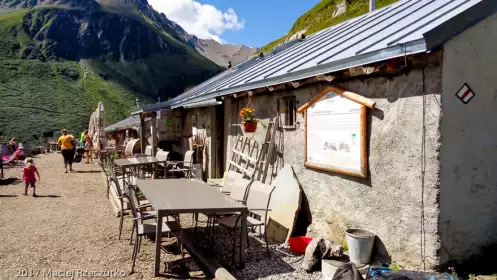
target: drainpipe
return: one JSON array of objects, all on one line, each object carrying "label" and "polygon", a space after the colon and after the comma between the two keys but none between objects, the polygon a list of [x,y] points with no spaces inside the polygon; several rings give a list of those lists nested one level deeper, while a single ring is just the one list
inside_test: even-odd
[{"label": "drainpipe", "polygon": [[369,0],[369,11],[370,13],[376,10],[376,0]]}]

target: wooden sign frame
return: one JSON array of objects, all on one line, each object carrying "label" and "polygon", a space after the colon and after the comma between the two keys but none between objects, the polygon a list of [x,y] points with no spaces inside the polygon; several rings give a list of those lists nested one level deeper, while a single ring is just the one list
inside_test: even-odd
[{"label": "wooden sign frame", "polygon": [[[374,108],[375,102],[351,92],[346,91],[338,87],[333,86],[329,86],[322,91],[299,109],[298,111],[304,114],[304,134],[305,132],[304,147],[305,151],[304,155],[305,159],[304,166],[308,168],[329,172],[337,173],[350,176],[365,178],[368,176],[368,159],[367,124],[367,107]],[[333,92],[354,102],[361,104],[360,111],[360,133],[359,140],[361,163],[361,171],[357,173],[337,168],[333,168],[326,165],[313,163],[308,161],[307,143],[308,139],[307,128],[308,125],[307,110],[310,106],[318,101],[329,92]]]}]

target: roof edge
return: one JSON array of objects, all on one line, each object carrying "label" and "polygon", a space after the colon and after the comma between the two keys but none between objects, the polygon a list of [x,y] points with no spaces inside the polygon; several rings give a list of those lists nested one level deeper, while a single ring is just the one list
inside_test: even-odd
[{"label": "roof edge", "polygon": [[221,105],[223,103],[214,99],[209,99],[209,100],[197,102],[188,103],[170,107],[173,109],[179,108],[181,107],[186,109],[199,108],[204,107]]},{"label": "roof edge", "polygon": [[410,42],[396,45],[383,49],[336,61],[299,71],[294,72],[263,80],[242,85],[220,91],[213,92],[206,95],[201,99],[196,100],[193,98],[180,103],[178,107],[189,102],[201,102],[206,100],[213,99],[220,96],[252,90],[259,88],[278,85],[288,82],[309,78],[323,74],[327,74],[346,69],[371,63],[387,60],[392,58],[405,56],[427,51],[425,39],[420,39]]},{"label": "roof edge", "polygon": [[424,34],[423,35],[426,41],[427,49],[432,50],[444,44],[461,33],[497,12],[497,0],[482,0],[482,1],[465,10]]}]

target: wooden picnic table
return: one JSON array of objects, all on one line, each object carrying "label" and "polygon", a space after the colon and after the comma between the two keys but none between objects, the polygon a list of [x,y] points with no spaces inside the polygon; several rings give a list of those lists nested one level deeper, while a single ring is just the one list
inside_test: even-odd
[{"label": "wooden picnic table", "polygon": [[241,203],[227,196],[215,188],[202,181],[194,179],[161,179],[157,180],[137,180],[137,185],[149,202],[154,210],[157,211],[156,246],[155,255],[154,274],[156,277],[160,275],[160,263],[161,245],[160,238],[162,231],[162,225],[164,216],[188,213],[207,213],[212,214],[238,212],[241,214],[241,238],[239,266],[243,268],[245,263],[245,250],[247,242],[246,223],[247,225],[248,208]]}]

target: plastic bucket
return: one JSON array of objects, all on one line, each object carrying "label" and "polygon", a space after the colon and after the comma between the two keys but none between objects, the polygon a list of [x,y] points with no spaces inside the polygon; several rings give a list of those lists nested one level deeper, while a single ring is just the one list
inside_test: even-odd
[{"label": "plastic bucket", "polygon": [[370,263],[373,246],[374,245],[375,233],[368,230],[362,229],[348,229],[345,230],[348,247],[350,261],[356,264],[365,265]]},{"label": "plastic bucket", "polygon": [[298,254],[304,254],[306,249],[308,245],[312,240],[312,238],[310,237],[304,236],[300,236],[298,237],[292,237],[288,239],[288,242],[290,246],[290,250],[295,253]]}]

